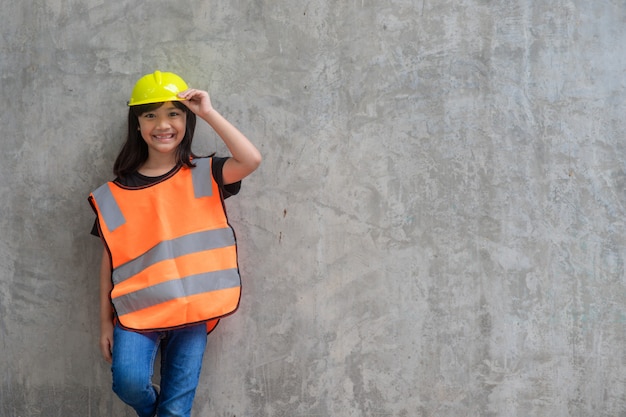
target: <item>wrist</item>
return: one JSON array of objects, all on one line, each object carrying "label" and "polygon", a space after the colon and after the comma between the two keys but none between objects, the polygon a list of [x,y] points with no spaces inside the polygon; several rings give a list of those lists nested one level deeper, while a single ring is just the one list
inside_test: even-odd
[{"label": "wrist", "polygon": [[209,109],[203,112],[200,116],[205,121],[210,124],[213,119],[214,121],[215,116],[219,113],[212,107],[209,108]]}]

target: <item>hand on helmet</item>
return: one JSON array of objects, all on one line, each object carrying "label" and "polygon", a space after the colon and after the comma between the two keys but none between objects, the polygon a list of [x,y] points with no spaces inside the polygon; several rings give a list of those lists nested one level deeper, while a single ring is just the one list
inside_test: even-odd
[{"label": "hand on helmet", "polygon": [[176,94],[180,98],[185,100],[180,101],[189,108],[192,112],[201,117],[208,115],[213,109],[211,101],[208,92],[202,90],[194,89],[188,89]]}]

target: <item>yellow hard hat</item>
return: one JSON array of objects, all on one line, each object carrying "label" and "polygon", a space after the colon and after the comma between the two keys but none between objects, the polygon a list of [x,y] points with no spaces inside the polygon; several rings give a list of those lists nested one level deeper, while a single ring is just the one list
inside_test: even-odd
[{"label": "yellow hard hat", "polygon": [[161,72],[157,70],[153,73],[144,76],[138,80],[133,89],[128,105],[133,106],[151,103],[158,103],[170,101],[183,101],[176,94],[189,88],[184,80],[176,74],[169,72]]}]

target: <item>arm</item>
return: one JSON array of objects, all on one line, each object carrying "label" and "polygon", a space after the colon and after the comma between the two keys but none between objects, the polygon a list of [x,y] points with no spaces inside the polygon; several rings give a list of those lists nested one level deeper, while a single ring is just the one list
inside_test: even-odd
[{"label": "arm", "polygon": [[110,260],[108,252],[106,248],[103,250],[100,273],[100,347],[102,356],[108,363],[112,363],[113,333],[113,309],[110,300],[110,293],[112,289],[111,272]]},{"label": "arm", "polygon": [[208,94],[206,91],[190,89],[179,93],[179,97],[186,99],[182,103],[211,126],[224,142],[232,156],[224,163],[223,172],[223,178],[224,184],[230,184],[239,181],[247,176],[257,169],[261,162],[262,158],[260,153],[256,147],[234,126],[213,108]]}]

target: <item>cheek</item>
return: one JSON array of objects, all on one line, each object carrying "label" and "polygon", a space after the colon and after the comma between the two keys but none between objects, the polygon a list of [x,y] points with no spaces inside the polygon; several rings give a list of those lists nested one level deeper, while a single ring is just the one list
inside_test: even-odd
[{"label": "cheek", "polygon": [[145,140],[145,139],[150,137],[149,129],[148,129],[144,126],[140,126],[139,129],[140,136]]},{"label": "cheek", "polygon": [[176,128],[179,134],[183,137],[186,132],[186,125],[185,121],[181,121],[183,122],[177,124]]},{"label": "cheek", "polygon": [[139,126],[139,135],[142,140],[147,143],[150,143],[152,139],[152,134],[151,136],[152,129],[151,127],[144,123],[143,126],[141,123]]}]

